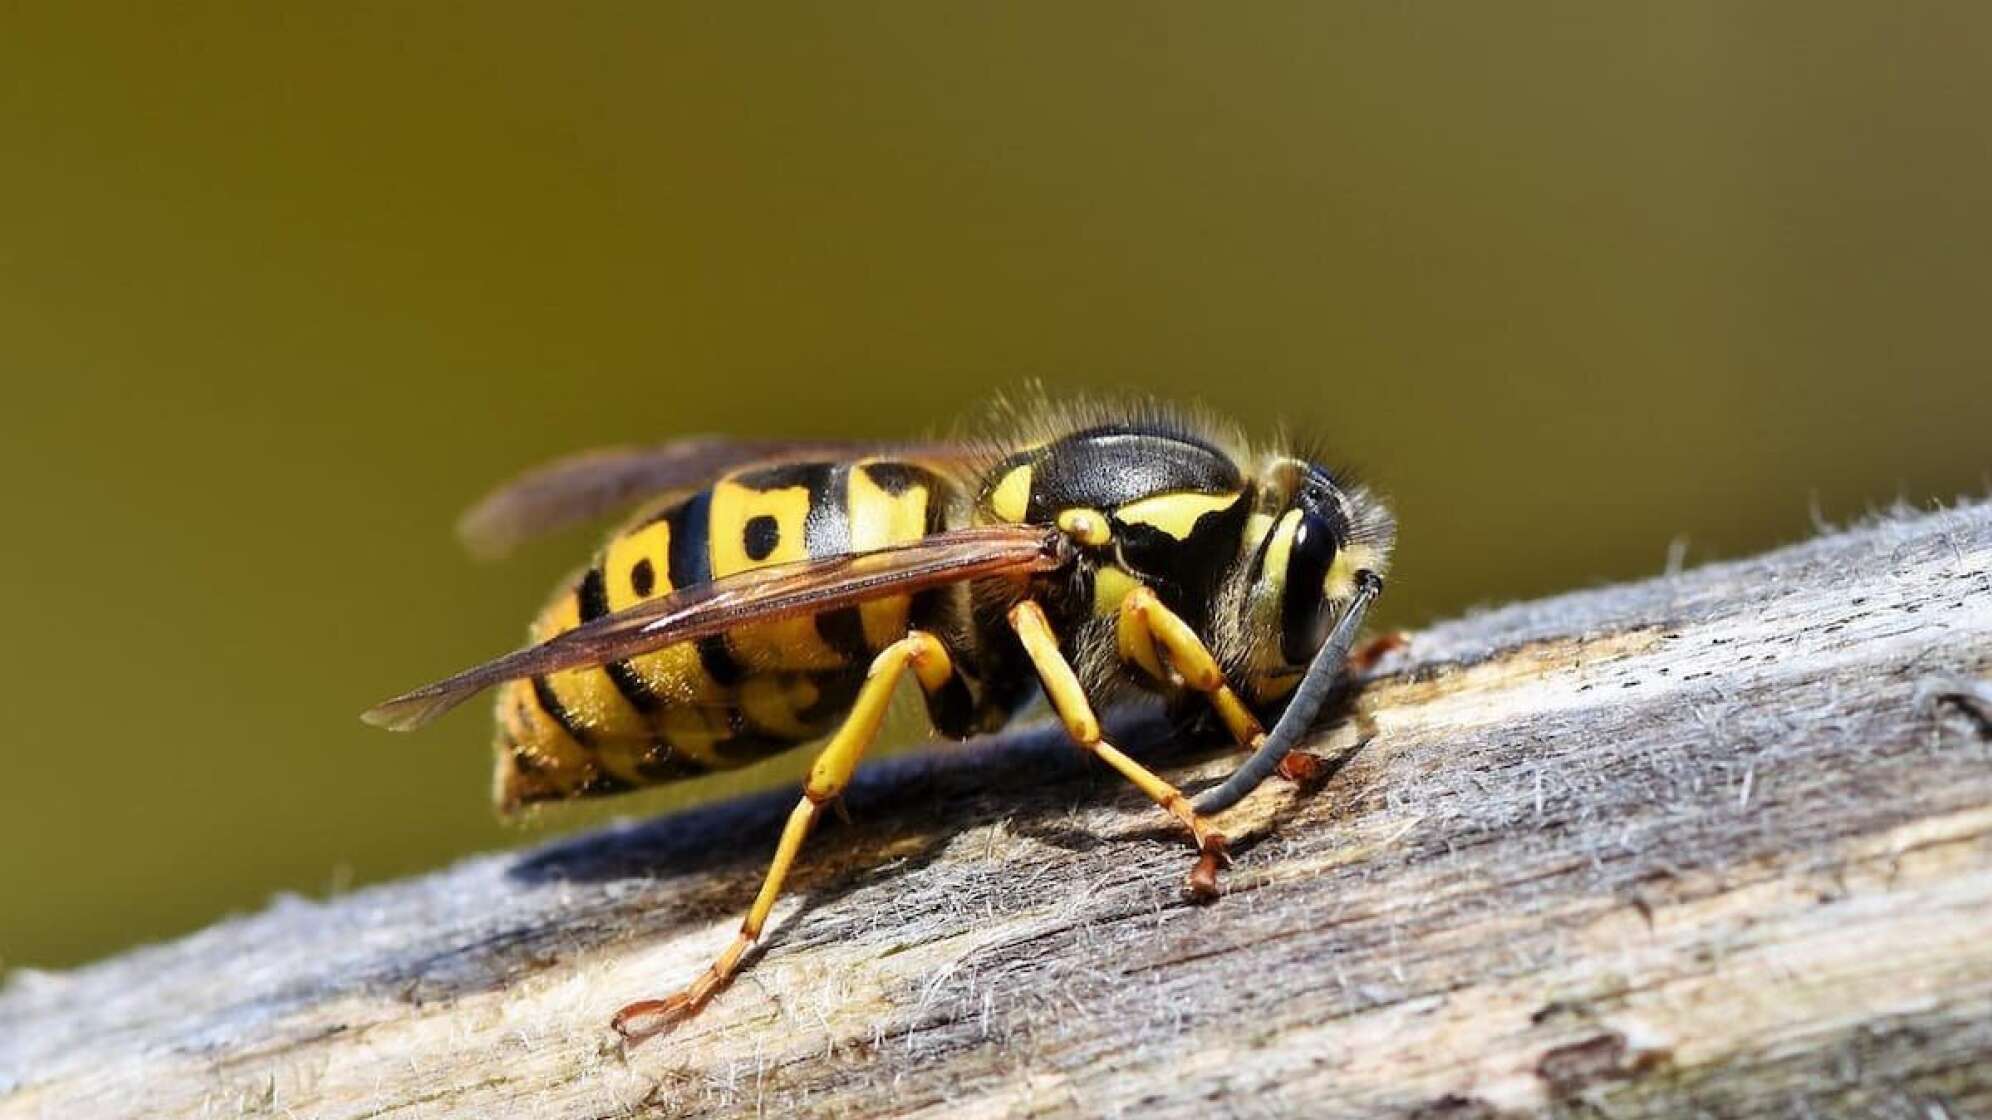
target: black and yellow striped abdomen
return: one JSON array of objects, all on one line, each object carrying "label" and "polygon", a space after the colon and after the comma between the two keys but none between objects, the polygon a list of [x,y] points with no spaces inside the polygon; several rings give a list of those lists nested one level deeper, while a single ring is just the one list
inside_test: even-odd
[{"label": "black and yellow striped abdomen", "polygon": [[[744,765],[820,737],[834,726],[862,682],[872,655],[906,633],[924,607],[902,596],[815,616],[756,625],[608,664],[510,682],[499,691],[496,796],[502,810],[532,802],[611,793]],[[788,464],[740,471],[685,499],[642,513],[610,538],[591,566],[553,598],[531,627],[535,643],[594,618],[679,589],[762,566],[907,542],[943,529],[954,494],[945,479],[915,464],[874,461]]]}]

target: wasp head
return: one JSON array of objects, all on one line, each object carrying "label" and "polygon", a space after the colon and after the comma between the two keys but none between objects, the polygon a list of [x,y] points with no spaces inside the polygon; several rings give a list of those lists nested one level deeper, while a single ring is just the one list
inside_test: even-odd
[{"label": "wasp head", "polygon": [[1324,643],[1337,618],[1355,597],[1362,574],[1384,575],[1394,538],[1394,522],[1388,510],[1364,487],[1344,481],[1319,464],[1296,458],[1276,457],[1257,473],[1258,506],[1246,530],[1242,629],[1251,689],[1260,699],[1272,699],[1290,689]]}]

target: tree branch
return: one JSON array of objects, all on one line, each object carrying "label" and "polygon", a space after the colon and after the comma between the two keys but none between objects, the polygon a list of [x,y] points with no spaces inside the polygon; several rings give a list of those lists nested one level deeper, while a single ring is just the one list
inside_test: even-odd
[{"label": "tree branch", "polygon": [[[1488,1115],[1515,1112],[1992,1114],[1992,505],[1888,519],[1751,560],[1486,612],[1426,630],[1367,682],[1317,746],[1348,761],[1318,792],[1272,782],[1221,819],[1239,843],[1221,902],[1191,907],[1178,895],[1189,847],[1154,807],[1043,732],[878,765],[850,795],[859,825],[829,829],[808,847],[762,958],[706,1012],[670,1035],[625,1054],[605,1026],[619,1003],[680,985],[727,941],[754,890],[791,793],[750,798],[316,902],[282,899],[262,913],[68,973],[16,975],[0,998],[0,1116],[591,1116],[771,1113]],[[1236,757],[1209,753],[1162,762],[1180,784],[1207,787]]]}]

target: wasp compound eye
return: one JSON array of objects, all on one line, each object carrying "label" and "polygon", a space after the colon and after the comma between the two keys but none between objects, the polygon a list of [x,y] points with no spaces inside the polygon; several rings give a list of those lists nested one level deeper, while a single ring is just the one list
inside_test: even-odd
[{"label": "wasp compound eye", "polygon": [[1282,606],[1282,655],[1288,664],[1306,664],[1325,640],[1327,617],[1325,594],[1326,578],[1338,554],[1340,542],[1331,521],[1319,514],[1309,513],[1299,518],[1289,550]]}]

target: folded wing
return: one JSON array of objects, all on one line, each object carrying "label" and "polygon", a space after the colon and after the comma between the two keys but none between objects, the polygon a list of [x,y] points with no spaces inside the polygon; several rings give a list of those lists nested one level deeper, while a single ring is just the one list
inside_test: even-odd
[{"label": "folded wing", "polygon": [[953,530],[889,548],[828,556],[758,568],[677,591],[593,620],[554,637],[383,702],[362,714],[366,722],[397,731],[420,727],[480,691],[503,681],[585,666],[599,665],[751,624],[825,612],[875,599],[973,579],[1049,571],[1067,562],[1060,535],[1040,527],[1004,525]]}]

